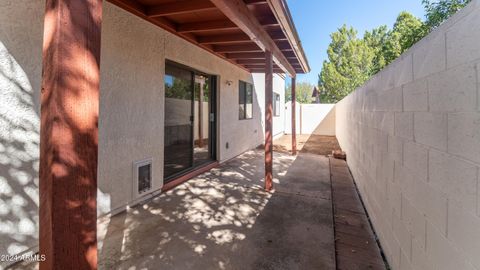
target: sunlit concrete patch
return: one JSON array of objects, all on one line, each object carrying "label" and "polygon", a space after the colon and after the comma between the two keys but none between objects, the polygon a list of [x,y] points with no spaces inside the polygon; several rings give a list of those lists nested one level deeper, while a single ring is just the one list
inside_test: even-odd
[{"label": "sunlit concrete patch", "polygon": [[[329,182],[328,167],[319,166],[323,161],[316,162],[314,166],[308,169],[328,171],[309,174],[318,185],[300,185],[290,192],[288,182],[297,179],[290,171],[296,162],[294,157],[276,153],[275,172],[284,176],[276,177],[278,187],[282,185],[282,192],[267,193],[263,191],[263,151],[250,151],[216,169],[201,175],[154,199],[127,212],[104,220],[99,226],[99,269],[334,269],[334,251],[331,202],[318,196],[297,195],[305,188],[322,190],[322,182]],[[329,193],[321,196],[329,199]]]}]

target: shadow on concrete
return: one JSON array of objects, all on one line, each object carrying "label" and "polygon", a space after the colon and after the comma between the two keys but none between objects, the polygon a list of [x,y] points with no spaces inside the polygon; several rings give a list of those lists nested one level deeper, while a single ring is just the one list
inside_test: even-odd
[{"label": "shadow on concrete", "polygon": [[271,193],[263,192],[263,151],[250,151],[215,169],[201,175],[150,201],[111,218],[100,221],[98,228],[99,242],[99,269],[334,269],[333,219],[330,199],[329,168],[328,159],[310,154],[301,154],[296,158],[275,152],[274,179],[276,191]]}]

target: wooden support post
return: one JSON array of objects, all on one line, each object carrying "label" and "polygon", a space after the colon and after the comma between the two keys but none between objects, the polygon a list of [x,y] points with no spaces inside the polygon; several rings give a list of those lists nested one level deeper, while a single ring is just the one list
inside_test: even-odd
[{"label": "wooden support post", "polygon": [[40,218],[39,253],[47,258],[40,263],[40,270],[89,269],[97,269],[97,237],[96,233],[97,215],[96,201],[97,183],[98,123],[99,108],[100,48],[102,9],[102,0],[46,0],[46,10],[44,19],[43,60],[41,99],[40,156],[40,192]]},{"label": "wooden support post", "polygon": [[273,113],[273,108],[272,104],[273,96],[273,67],[272,54],[270,51],[266,51],[265,54],[265,190],[270,191],[273,187],[273,175],[272,171],[273,153]]},{"label": "wooden support post", "polygon": [[296,76],[294,76],[293,75],[291,85],[292,83],[292,90],[291,94],[292,100],[291,107],[292,111],[291,115],[292,117],[291,121],[292,129],[291,127],[292,135],[292,155],[296,155],[297,153],[296,133]]}]

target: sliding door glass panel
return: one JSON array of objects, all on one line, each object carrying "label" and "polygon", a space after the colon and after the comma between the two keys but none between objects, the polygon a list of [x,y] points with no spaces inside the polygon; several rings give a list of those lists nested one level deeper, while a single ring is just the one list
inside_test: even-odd
[{"label": "sliding door glass panel", "polygon": [[165,140],[164,159],[164,176],[168,177],[192,167],[193,165],[193,153],[192,149],[193,141],[193,113],[192,115],[193,103],[192,91],[193,85],[193,74],[191,71],[167,64],[165,71],[165,132],[164,136]]},{"label": "sliding door glass panel", "polygon": [[194,102],[194,165],[196,166],[211,160],[210,141],[210,112],[211,105],[210,90],[210,78],[207,76],[197,74],[195,75]]}]

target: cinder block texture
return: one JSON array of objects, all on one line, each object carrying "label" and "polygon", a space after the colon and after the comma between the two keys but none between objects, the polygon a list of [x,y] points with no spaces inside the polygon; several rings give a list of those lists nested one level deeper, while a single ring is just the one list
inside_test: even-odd
[{"label": "cinder block texture", "polygon": [[443,150],[447,150],[447,115],[443,113],[419,112],[415,112],[414,117],[414,136],[416,142]]},{"label": "cinder block texture", "polygon": [[403,107],[404,111],[428,111],[428,87],[426,78],[420,80],[416,80],[403,86]]},{"label": "cinder block texture", "polygon": [[341,146],[347,153],[347,160],[392,269],[421,269],[430,270],[455,269],[480,270],[480,51],[480,0],[473,0],[469,5],[449,19],[364,85],[338,103],[336,107],[336,135]]},{"label": "cinder block texture", "polygon": [[429,98],[429,105],[430,111],[438,112],[453,111],[472,111],[476,110],[477,95],[476,82],[475,66],[471,64],[467,64],[449,69],[432,75],[428,78]]}]

